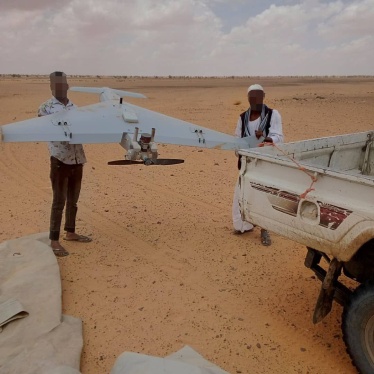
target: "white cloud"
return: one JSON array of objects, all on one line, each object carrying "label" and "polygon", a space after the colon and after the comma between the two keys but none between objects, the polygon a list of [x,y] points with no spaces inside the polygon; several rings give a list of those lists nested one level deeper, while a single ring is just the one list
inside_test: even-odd
[{"label": "white cloud", "polygon": [[0,5],[0,11],[15,10],[28,10],[45,9],[53,6],[53,9],[57,9],[68,4],[71,0],[66,0],[63,2],[59,1],[41,0],[1,0]]},{"label": "white cloud", "polygon": [[337,41],[355,38],[360,38],[364,35],[374,35],[374,2],[371,0],[365,0],[358,2],[354,2],[334,13],[331,18],[319,26],[319,31],[320,35],[333,41]]},{"label": "white cloud", "polygon": [[[373,74],[374,70],[370,63],[374,48],[372,34],[374,17],[369,14],[373,11],[367,9],[369,15],[356,20],[356,24],[361,23],[360,27],[352,23],[351,32],[346,32],[347,28],[346,23],[341,20],[352,14],[352,5],[345,5],[339,1],[328,3],[323,3],[316,1],[308,1],[300,4],[285,6],[277,6],[273,5],[263,12],[249,19],[245,24],[235,28],[221,39],[220,45],[214,52],[215,57],[220,61],[225,55],[230,57],[230,63],[240,75],[273,75],[358,74]],[[355,1],[355,8],[363,12],[368,8],[374,9],[374,0]],[[357,52],[361,54],[361,64],[357,65],[353,58]],[[349,50],[353,51],[349,60]]]},{"label": "white cloud", "polygon": [[[273,5],[267,0],[261,3],[263,9],[254,14],[245,13],[256,9],[255,2],[240,0],[233,1],[223,0],[141,0],[131,1],[109,0],[105,1],[93,0],[50,1],[3,0],[0,4],[0,54],[0,73],[47,73],[58,68],[70,74],[149,75],[257,75],[374,74],[372,65],[374,46],[374,0],[330,1],[307,0],[302,2],[294,0],[283,1]],[[234,6],[237,17],[239,11],[243,20],[239,25],[238,19],[230,21],[230,11]],[[220,8],[219,14],[214,12],[218,4]]]}]

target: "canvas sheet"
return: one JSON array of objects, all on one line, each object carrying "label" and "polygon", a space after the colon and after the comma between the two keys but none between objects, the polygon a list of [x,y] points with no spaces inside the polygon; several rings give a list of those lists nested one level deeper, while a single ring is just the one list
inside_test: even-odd
[{"label": "canvas sheet", "polygon": [[114,365],[110,373],[111,374],[195,374],[230,374],[208,361],[189,346],[185,346],[184,348],[164,358],[155,357],[136,353],[126,352],[119,356]]},{"label": "canvas sheet", "polygon": [[[10,374],[79,374],[80,358],[83,345],[81,320],[73,317],[62,315],[61,308],[61,281],[58,263],[49,245],[48,234],[44,233],[7,241],[0,244],[0,325],[3,329],[0,333],[0,372]],[[180,350],[166,357],[162,358],[127,352],[119,356],[111,370],[112,374],[230,374],[205,359],[190,347],[186,346]]]},{"label": "canvas sheet", "polygon": [[[5,373],[41,374],[45,373],[74,374],[79,373],[80,357],[83,344],[82,331],[82,321],[76,318],[62,315],[61,294],[61,281],[58,263],[48,244],[48,235],[43,233],[4,242],[0,244],[0,325],[3,320],[2,330],[0,334],[0,372]],[[13,319],[11,313],[16,314]]]}]

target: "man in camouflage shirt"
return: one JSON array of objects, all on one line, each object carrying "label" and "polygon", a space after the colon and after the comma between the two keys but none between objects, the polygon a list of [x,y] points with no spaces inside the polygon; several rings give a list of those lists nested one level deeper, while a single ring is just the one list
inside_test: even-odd
[{"label": "man in camouflage shirt", "polygon": [[[60,244],[60,232],[63,210],[66,203],[65,220],[65,224],[64,229],[66,232],[65,240],[84,242],[90,242],[92,238],[75,233],[76,218],[77,210],[77,204],[81,188],[83,165],[86,161],[85,153],[81,144],[69,144],[69,142],[54,142],[48,143],[51,165],[50,172],[53,194],[53,200],[50,219],[50,233],[51,247],[55,255],[61,257],[66,256],[70,253]],[[67,93],[69,86],[67,82],[67,77],[65,73],[56,71],[50,74],[50,86],[53,97],[40,106],[38,112],[38,116],[42,116],[52,114],[64,110],[70,110],[76,107],[67,97]]]}]

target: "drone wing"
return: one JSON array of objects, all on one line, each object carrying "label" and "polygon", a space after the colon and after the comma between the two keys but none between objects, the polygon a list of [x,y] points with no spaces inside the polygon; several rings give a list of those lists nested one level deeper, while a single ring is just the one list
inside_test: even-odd
[{"label": "drone wing", "polygon": [[73,144],[96,143],[120,143],[123,135],[137,133],[137,127],[139,135],[146,133],[151,134],[153,127],[155,131],[154,141],[158,143],[174,144],[207,148],[232,149],[256,147],[261,142],[254,137],[239,138],[158,113],[127,103],[122,104],[114,101],[106,101],[99,103],[70,110],[64,110],[54,114],[10,124],[1,127],[3,142],[65,141]]}]

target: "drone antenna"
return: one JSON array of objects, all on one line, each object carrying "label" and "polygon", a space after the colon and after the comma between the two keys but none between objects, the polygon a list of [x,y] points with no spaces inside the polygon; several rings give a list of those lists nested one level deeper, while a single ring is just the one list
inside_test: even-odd
[{"label": "drone antenna", "polygon": [[154,142],[155,130],[155,128],[152,128],[151,138],[151,142]]},{"label": "drone antenna", "polygon": [[133,141],[136,142],[138,137],[139,128],[137,127],[135,127],[134,136],[133,137]]}]

